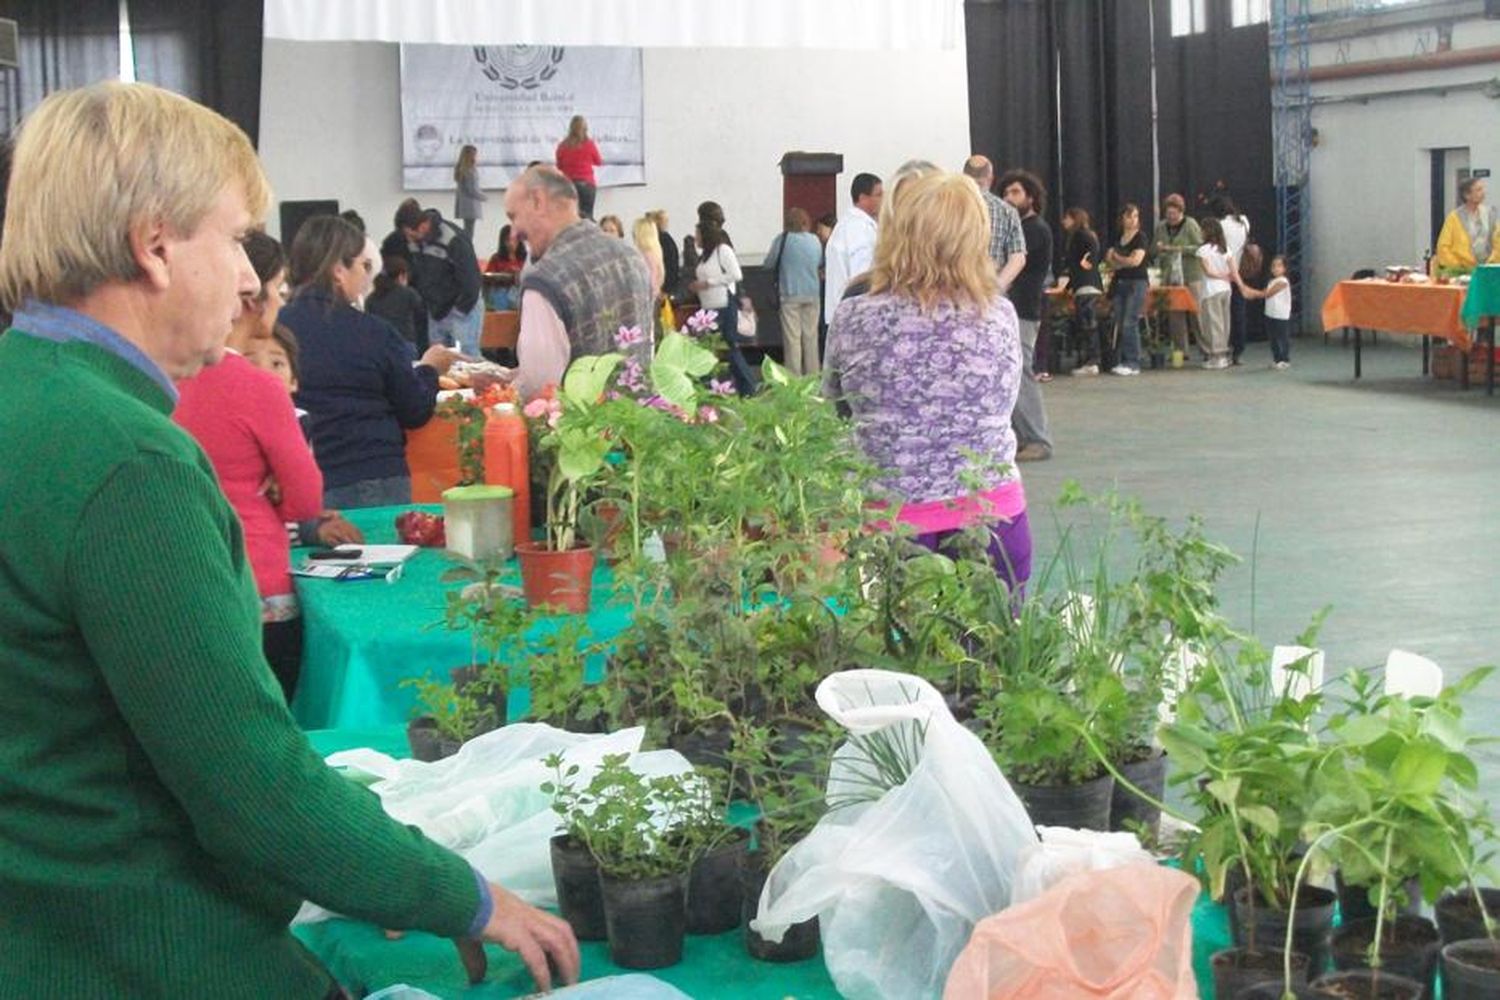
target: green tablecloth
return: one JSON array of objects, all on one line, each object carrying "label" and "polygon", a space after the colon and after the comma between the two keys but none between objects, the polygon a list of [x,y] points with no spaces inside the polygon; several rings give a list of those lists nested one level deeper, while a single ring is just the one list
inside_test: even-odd
[{"label": "green tablecloth", "polygon": [[1478,327],[1485,317],[1500,318],[1500,265],[1491,264],[1478,267],[1474,270],[1461,310],[1461,317],[1465,325],[1471,329]]},{"label": "green tablecloth", "polygon": [[[302,674],[292,710],[303,728],[320,729],[376,726],[407,721],[414,703],[413,692],[400,686],[401,679],[422,674],[445,678],[449,669],[471,663],[472,653],[468,632],[447,630],[443,625],[445,591],[458,585],[442,585],[438,578],[458,560],[439,550],[421,550],[407,562],[399,579],[389,583],[377,579],[346,582],[296,578],[305,628]],[[601,564],[594,577],[590,623],[595,636],[606,638],[622,630],[628,620],[628,610],[610,602],[612,596],[610,571]],[[397,542],[394,520],[405,509],[441,510],[439,506],[360,508],[345,513],[373,545]],[[512,715],[528,708],[524,692],[513,692]],[[505,581],[519,586],[519,568],[513,561]],[[305,550],[293,551],[293,566],[300,565]]]},{"label": "green tablecloth", "polygon": [[[506,998],[530,994],[531,984],[518,960],[495,946],[488,947],[491,973],[485,984],[468,988],[451,942],[423,934],[410,934],[398,941],[388,941],[374,926],[338,919],[296,928],[294,932],[348,988],[373,991],[402,981],[446,998]],[[740,931],[722,935],[687,938],[682,964],[652,974],[701,1000],[763,1000],[834,998],[838,995],[820,958],[782,966],[754,961],[743,950]],[[1195,974],[1204,1000],[1213,1000],[1209,955],[1229,945],[1229,930],[1225,910],[1202,896],[1192,913]],[[408,756],[403,726],[387,726],[307,733],[319,754],[366,746],[397,757]],[[583,943],[583,978],[596,978],[625,972],[610,964],[605,943]]]}]

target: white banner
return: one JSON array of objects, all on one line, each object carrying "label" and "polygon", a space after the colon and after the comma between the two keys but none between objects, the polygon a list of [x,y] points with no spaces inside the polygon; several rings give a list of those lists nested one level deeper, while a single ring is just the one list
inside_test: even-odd
[{"label": "white banner", "polygon": [[409,43],[488,44],[542,43],[567,46],[734,47],[864,50],[951,50],[962,47],[963,0],[503,0],[264,0],[264,34],[270,38],[309,41],[380,41]]},{"label": "white banner", "polygon": [[481,186],[490,190],[504,187],[532,161],[554,162],[557,147],[575,113],[585,117],[605,164],[595,170],[600,187],[644,183],[642,53],[634,48],[534,46],[469,46],[406,44],[400,46],[403,141],[403,187],[408,190],[453,190],[453,167],[464,144],[477,146]]}]

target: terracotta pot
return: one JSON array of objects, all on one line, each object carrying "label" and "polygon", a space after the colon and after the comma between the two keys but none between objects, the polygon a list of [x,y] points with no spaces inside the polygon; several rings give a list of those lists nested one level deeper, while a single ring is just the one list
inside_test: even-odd
[{"label": "terracotta pot", "polygon": [[516,545],[516,552],[520,562],[525,597],[530,607],[549,607],[563,612],[583,614],[589,610],[592,577],[595,561],[595,551],[589,546],[558,552],[538,542],[525,542]]}]

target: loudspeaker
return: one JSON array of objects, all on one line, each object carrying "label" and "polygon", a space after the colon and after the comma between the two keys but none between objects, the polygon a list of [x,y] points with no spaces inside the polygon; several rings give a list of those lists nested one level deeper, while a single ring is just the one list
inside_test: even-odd
[{"label": "loudspeaker", "polygon": [[321,215],[339,215],[339,200],[313,200],[283,201],[280,205],[280,224],[281,242],[284,247],[289,249],[298,229],[309,218]]}]

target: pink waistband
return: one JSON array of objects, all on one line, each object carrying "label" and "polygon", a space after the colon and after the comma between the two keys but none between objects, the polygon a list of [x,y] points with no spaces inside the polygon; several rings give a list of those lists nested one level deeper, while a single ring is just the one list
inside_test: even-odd
[{"label": "pink waistband", "polygon": [[1011,479],[988,491],[974,495],[904,504],[899,511],[898,520],[913,526],[922,534],[959,529],[981,520],[999,519],[1012,521],[1026,510],[1026,499],[1021,479]]}]

